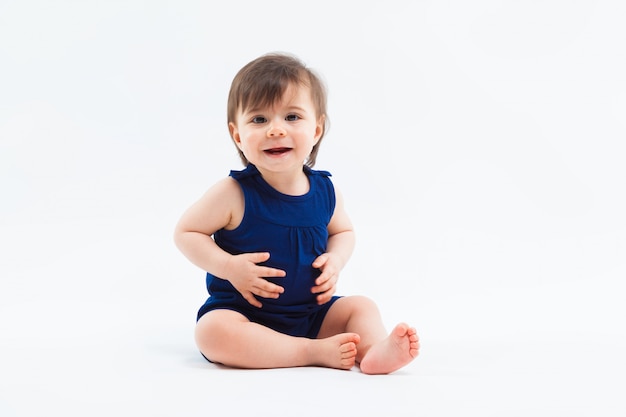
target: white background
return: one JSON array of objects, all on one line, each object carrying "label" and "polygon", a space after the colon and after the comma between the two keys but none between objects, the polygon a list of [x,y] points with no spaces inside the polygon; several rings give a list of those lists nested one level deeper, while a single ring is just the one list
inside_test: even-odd
[{"label": "white background", "polygon": [[[624,280],[626,273],[626,122],[626,7],[623,2],[601,0],[308,2],[100,1],[0,1],[0,416],[155,416],[254,415],[479,416],[624,416],[626,386]],[[342,275],[339,293],[368,295],[377,301],[389,327],[402,320],[415,325],[422,338],[422,353],[414,363],[393,375],[376,377],[316,368],[258,371],[229,370],[204,362],[192,341],[196,310],[205,300],[204,275],[179,253],[170,238],[179,215],[213,183],[241,166],[226,129],[225,102],[231,79],[246,62],[272,50],[292,52],[321,74],[328,85],[331,127],[323,143],[316,168],[329,170],[344,194],[358,234],[357,250]]]}]

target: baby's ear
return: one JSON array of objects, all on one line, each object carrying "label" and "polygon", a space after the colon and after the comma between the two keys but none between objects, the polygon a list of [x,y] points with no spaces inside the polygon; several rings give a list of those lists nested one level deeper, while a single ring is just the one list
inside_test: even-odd
[{"label": "baby's ear", "polygon": [[325,119],[326,119],[325,115],[323,115],[318,118],[317,124],[316,122],[315,137],[316,141],[320,139],[324,132],[325,128]]},{"label": "baby's ear", "polygon": [[228,125],[230,135],[234,142],[239,146],[240,142],[240,136],[237,128],[235,124],[231,122]]}]

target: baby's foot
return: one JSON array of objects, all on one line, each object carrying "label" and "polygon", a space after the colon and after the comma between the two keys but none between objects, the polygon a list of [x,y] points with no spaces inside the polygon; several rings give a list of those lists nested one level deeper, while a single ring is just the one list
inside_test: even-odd
[{"label": "baby's foot", "polygon": [[315,365],[339,369],[349,370],[355,365],[356,361],[357,349],[356,347],[360,340],[360,335],[353,333],[345,333],[322,339],[312,340],[311,351],[312,364]]},{"label": "baby's foot", "polygon": [[418,355],[419,349],[419,339],[414,328],[410,327],[404,323],[399,323],[393,330],[386,339],[372,346],[361,361],[360,366],[362,372],[368,374],[387,374],[396,371],[409,363]]}]

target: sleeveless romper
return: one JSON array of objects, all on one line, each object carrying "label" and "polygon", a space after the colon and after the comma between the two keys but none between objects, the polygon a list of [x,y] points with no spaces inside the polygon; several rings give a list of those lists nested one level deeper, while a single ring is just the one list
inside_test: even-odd
[{"label": "sleeveless romper", "polygon": [[209,311],[216,309],[230,309],[243,314],[247,319],[288,335],[315,338],[329,308],[339,297],[335,296],[327,303],[320,306],[311,290],[320,271],[311,266],[315,258],[326,251],[328,236],[327,226],[333,214],[335,206],[335,192],[328,172],[313,170],[305,166],[304,171],[309,180],[310,188],[305,195],[293,196],[280,193],[266,182],[254,165],[250,164],[243,171],[230,171],[230,176],[236,180],[242,188],[245,204],[244,214],[241,224],[234,230],[219,230],[214,235],[215,242],[224,250],[234,255],[253,252],[269,252],[271,257],[263,265],[284,270],[286,277],[266,279],[283,287],[285,291],[276,300],[256,296],[263,305],[261,309],[250,305],[233,286],[230,282],[207,273],[206,282],[209,297],[198,312],[197,319]]}]

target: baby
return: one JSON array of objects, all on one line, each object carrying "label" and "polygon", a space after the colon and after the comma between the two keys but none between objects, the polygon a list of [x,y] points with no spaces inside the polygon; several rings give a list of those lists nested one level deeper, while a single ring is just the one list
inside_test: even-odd
[{"label": "baby", "polygon": [[206,281],[209,297],[198,312],[195,336],[199,351],[210,361],[241,368],[268,368],[314,366],[349,369],[358,364],[362,372],[368,374],[388,374],[410,363],[418,354],[419,343],[415,328],[399,323],[389,334],[385,329],[377,305],[368,298],[360,296],[335,296],[338,275],[352,254],[355,240],[352,223],[345,210],[342,196],[330,180],[330,173],[312,169],[327,126],[325,87],[317,75],[296,58],[286,54],[266,54],[245,65],[234,78],[229,92],[227,115],[229,132],[246,169],[232,172],[213,186],[183,214],[175,229],[175,243],[189,260],[207,273]]}]

